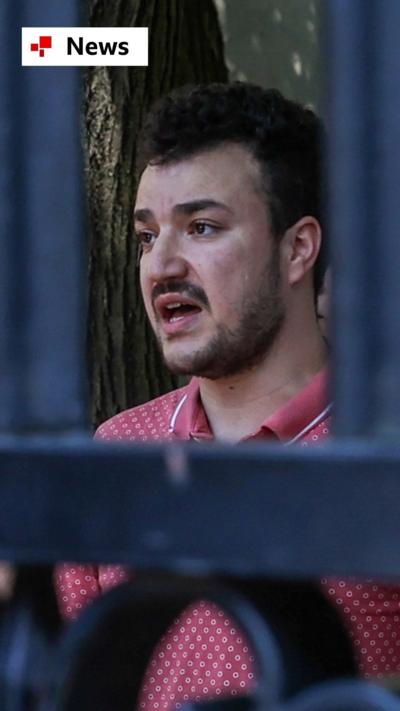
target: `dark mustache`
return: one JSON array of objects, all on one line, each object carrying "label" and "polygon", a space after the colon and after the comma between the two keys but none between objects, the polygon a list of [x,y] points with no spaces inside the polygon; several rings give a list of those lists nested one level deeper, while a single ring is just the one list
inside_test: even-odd
[{"label": "dark mustache", "polygon": [[209,309],[209,302],[207,296],[202,288],[192,284],[182,281],[167,281],[169,282],[157,283],[154,287],[152,293],[152,300],[153,306],[157,297],[170,292],[184,294],[189,298],[191,298],[199,303],[206,308]]}]

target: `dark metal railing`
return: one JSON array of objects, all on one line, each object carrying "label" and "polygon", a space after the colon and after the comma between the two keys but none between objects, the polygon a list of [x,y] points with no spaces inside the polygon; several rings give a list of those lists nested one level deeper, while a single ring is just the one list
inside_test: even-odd
[{"label": "dark metal railing", "polygon": [[399,203],[396,177],[400,164],[399,122],[400,102],[400,56],[397,33],[400,20],[400,4],[394,0],[332,0],[324,5],[326,15],[324,31],[327,74],[327,117],[329,137],[329,211],[331,231],[331,250],[334,272],[334,377],[336,433],[341,437],[378,437],[384,440],[398,441],[400,430],[400,410],[398,405],[400,396],[400,332],[396,326],[400,297],[400,253],[398,237]]},{"label": "dark metal railing", "polygon": [[[217,574],[286,577],[320,576],[325,574],[400,577],[400,549],[391,543],[397,540],[399,525],[400,478],[399,473],[400,448],[347,444],[294,449],[260,445],[243,448],[180,445],[149,446],[143,445],[118,446],[77,440],[73,442],[18,443],[1,449],[0,502],[0,557],[31,563],[42,563],[70,560],[112,561],[146,569],[176,570],[191,575]],[[179,448],[182,468],[179,474],[170,464],[169,450],[171,446]]]},{"label": "dark metal railing", "polygon": [[[400,499],[399,400],[400,335],[396,317],[400,300],[397,177],[400,165],[398,133],[400,62],[397,34],[400,12],[398,0],[332,0],[327,4],[326,37],[329,52],[330,212],[335,280],[334,349],[337,441],[315,450],[261,446],[248,449],[179,447],[180,472],[172,467],[165,447],[113,447],[91,442],[85,427],[87,422],[84,381],[85,261],[79,138],[80,76],[72,69],[21,69],[19,57],[21,25],[78,25],[80,4],[4,0],[0,5],[1,60],[0,67],[0,304],[0,556],[18,565],[14,595],[0,608],[0,707],[2,711],[131,710],[154,643],[180,608],[201,594],[220,602],[245,629],[255,648],[260,681],[256,690],[246,698],[208,703],[221,711],[260,709],[275,711],[400,711],[400,702],[393,693],[358,680],[349,643],[333,611],[310,580],[324,574],[375,575],[394,580],[400,576],[398,505]],[[135,567],[138,578],[101,598],[66,630],[61,624],[54,599],[51,565],[62,559],[119,562]]]},{"label": "dark metal railing", "polygon": [[80,25],[79,2],[53,3],[42,0],[32,3],[27,0],[15,3],[4,0],[0,8],[0,29],[1,45],[0,84],[2,103],[0,120],[1,152],[0,329],[3,336],[0,341],[0,433],[17,435],[67,433],[86,428],[84,337],[85,331],[85,236],[83,224],[82,171],[80,128],[80,76],[75,68],[21,68],[21,26]]}]

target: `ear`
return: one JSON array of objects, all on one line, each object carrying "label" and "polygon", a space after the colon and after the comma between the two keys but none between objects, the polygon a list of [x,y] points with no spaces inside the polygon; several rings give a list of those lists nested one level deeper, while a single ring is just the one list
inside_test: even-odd
[{"label": "ear", "polygon": [[313,266],[320,250],[321,240],[321,226],[317,219],[311,216],[304,216],[286,231],[283,240],[285,244],[285,249],[288,284],[293,285],[301,282],[307,273],[309,273]]}]

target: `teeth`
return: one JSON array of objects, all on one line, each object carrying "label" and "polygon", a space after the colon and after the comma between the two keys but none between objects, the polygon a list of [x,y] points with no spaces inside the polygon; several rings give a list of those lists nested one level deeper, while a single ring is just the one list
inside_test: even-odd
[{"label": "teeth", "polygon": [[167,305],[166,308],[171,310],[172,309],[178,308],[183,305],[182,304],[181,302],[175,302]]},{"label": "teeth", "polygon": [[170,323],[173,323],[178,321],[183,320],[184,317],[182,316],[172,316],[170,320]]}]

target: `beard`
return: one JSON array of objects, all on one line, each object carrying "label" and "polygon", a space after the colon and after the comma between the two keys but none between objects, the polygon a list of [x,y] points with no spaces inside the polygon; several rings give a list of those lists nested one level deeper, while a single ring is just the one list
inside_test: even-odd
[{"label": "beard", "polygon": [[261,286],[247,297],[242,304],[239,323],[235,329],[230,329],[220,323],[215,334],[205,346],[183,356],[163,356],[167,366],[176,375],[194,375],[214,380],[236,375],[251,369],[264,360],[275,342],[282,328],[285,318],[285,311],[280,289],[281,280],[278,245],[276,246],[261,279]]}]

